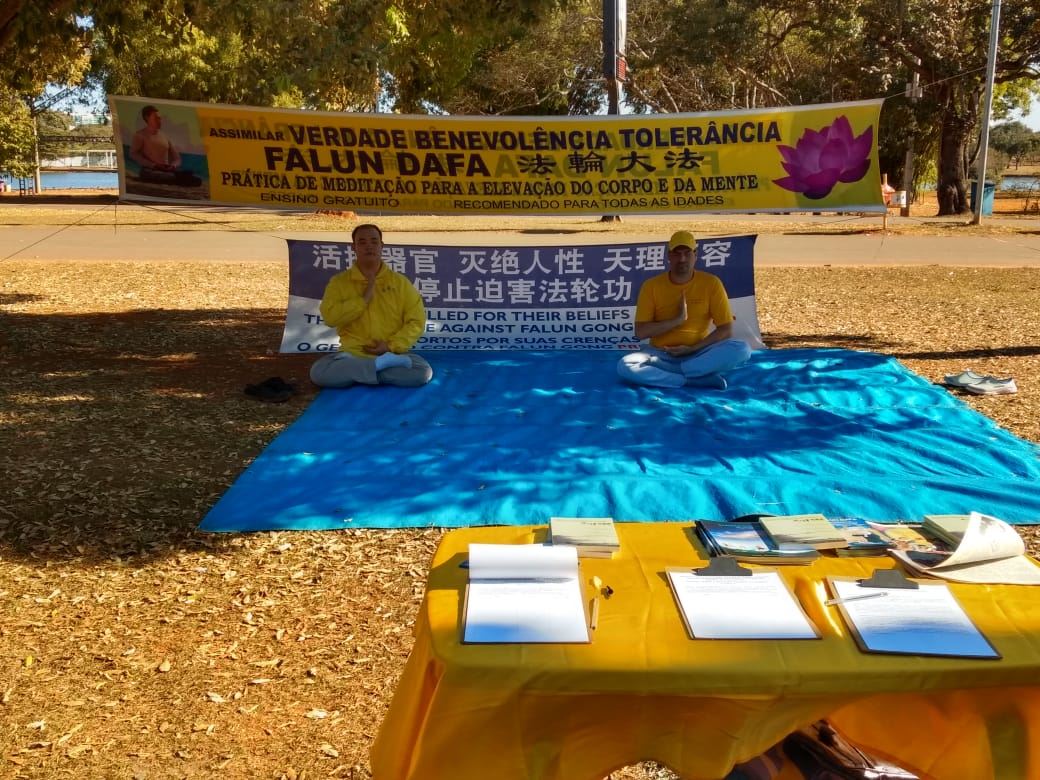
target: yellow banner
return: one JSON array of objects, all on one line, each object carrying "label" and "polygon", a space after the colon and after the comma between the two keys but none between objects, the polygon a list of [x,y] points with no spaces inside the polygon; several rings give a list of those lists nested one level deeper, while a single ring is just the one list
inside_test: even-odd
[{"label": "yellow banner", "polygon": [[116,130],[121,196],[128,199],[297,208],[336,209],[367,213],[603,215],[707,212],[884,211],[878,170],[877,139],[881,101],[713,113],[569,117],[460,117],[334,113],[243,107],[113,96],[109,98]]}]

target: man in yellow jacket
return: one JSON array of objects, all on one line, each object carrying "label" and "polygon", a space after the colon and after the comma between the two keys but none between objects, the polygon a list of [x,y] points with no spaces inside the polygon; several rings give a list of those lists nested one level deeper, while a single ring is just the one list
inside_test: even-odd
[{"label": "man in yellow jacket", "polygon": [[310,372],[311,380],[320,387],[343,388],[359,383],[372,385],[383,384],[411,387],[425,385],[432,377],[432,368],[425,359],[409,351],[425,330],[426,314],[421,296],[409,280],[382,263],[382,232],[376,225],[362,224],[354,228],[352,239],[356,259],[353,267],[334,276],[327,285],[319,308],[323,322],[339,331],[340,351],[323,357],[314,363]]},{"label": "man in yellow jacket", "polygon": [[750,348],[745,342],[733,337],[733,316],[726,291],[720,279],[712,274],[694,269],[696,240],[689,231],[676,231],[669,240],[669,271],[645,280],[639,291],[634,326],[636,339],[650,339],[650,348],[627,354],[618,362],[617,371],[622,378],[635,384],[676,388],[684,385],[720,389],[728,387],[723,373],[743,364],[750,358]]}]

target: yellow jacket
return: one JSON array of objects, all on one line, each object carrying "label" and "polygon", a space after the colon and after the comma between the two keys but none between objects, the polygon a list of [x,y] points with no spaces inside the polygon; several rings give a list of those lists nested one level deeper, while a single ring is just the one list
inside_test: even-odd
[{"label": "yellow jacket", "polygon": [[375,341],[386,341],[391,351],[400,354],[407,352],[422,335],[426,321],[426,312],[421,296],[407,278],[383,264],[377,274],[373,298],[366,304],[364,294],[368,281],[355,266],[338,274],[328,281],[320,306],[320,314],[326,324],[337,329],[340,337],[340,349],[356,355],[373,357],[364,352],[363,347]]}]

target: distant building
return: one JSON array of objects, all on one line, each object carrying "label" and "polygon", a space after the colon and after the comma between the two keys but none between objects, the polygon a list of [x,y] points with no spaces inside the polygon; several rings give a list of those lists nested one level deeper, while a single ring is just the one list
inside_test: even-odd
[{"label": "distant building", "polygon": [[107,113],[103,112],[73,111],[71,115],[74,125],[81,126],[104,125],[108,123],[108,118]]}]

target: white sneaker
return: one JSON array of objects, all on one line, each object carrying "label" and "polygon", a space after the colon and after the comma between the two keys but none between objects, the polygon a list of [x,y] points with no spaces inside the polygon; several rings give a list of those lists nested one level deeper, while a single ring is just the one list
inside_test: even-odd
[{"label": "white sneaker", "polygon": [[967,370],[955,375],[946,375],[943,380],[943,384],[954,387],[965,388],[988,377],[982,376],[970,370]]},{"label": "white sneaker", "polygon": [[1013,378],[1000,379],[993,377],[987,376],[972,384],[964,386],[963,389],[974,394],[986,395],[991,394],[1012,394],[1017,393],[1017,387]]}]

